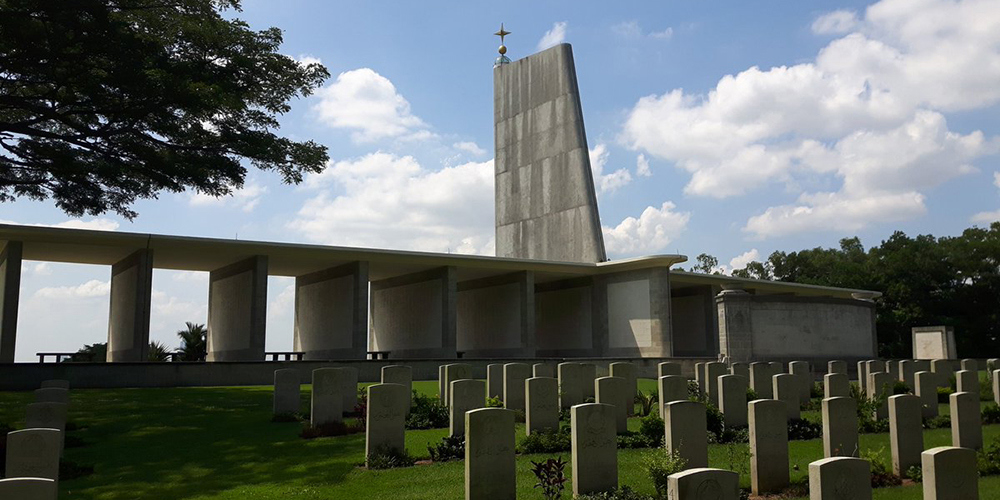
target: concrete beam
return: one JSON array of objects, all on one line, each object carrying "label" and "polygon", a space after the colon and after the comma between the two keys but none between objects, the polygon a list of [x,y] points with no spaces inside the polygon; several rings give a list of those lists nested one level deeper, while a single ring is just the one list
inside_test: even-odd
[{"label": "concrete beam", "polygon": [[457,306],[457,350],[464,353],[463,357],[480,358],[492,358],[513,357],[530,358],[535,356],[535,327],[534,272],[520,272],[458,283]]},{"label": "concrete beam", "polygon": [[296,277],[295,285],[295,314],[293,350],[305,352],[304,359],[365,359],[367,353],[368,331],[369,267],[368,262],[356,262]]},{"label": "concrete beam", "polygon": [[111,275],[110,305],[106,362],[137,362],[146,361],[149,347],[149,335],[152,283],[153,251],[148,249],[140,249],[113,265]]},{"label": "concrete beam", "polygon": [[210,272],[207,347],[207,361],[258,361],[264,359],[268,262],[267,256],[255,256]]},{"label": "concrete beam", "polygon": [[457,291],[456,268],[450,266],[371,282],[371,350],[391,351],[390,358],[456,358],[456,346],[457,316],[456,311]]},{"label": "concrete beam", "polygon": [[0,363],[14,363],[15,350],[20,283],[23,244],[19,241],[8,241],[0,253]]}]

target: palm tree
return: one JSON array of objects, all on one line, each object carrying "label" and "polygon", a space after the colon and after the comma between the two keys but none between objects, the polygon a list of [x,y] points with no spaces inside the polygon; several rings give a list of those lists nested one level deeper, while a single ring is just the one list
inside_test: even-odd
[{"label": "palm tree", "polygon": [[169,352],[167,346],[161,342],[153,341],[149,343],[149,349],[147,357],[147,361],[161,362],[169,361]]},{"label": "palm tree", "polygon": [[177,334],[182,340],[181,346],[178,350],[181,354],[181,361],[204,361],[207,353],[207,331],[204,324],[198,324],[190,322],[186,322],[187,329],[178,331]]}]

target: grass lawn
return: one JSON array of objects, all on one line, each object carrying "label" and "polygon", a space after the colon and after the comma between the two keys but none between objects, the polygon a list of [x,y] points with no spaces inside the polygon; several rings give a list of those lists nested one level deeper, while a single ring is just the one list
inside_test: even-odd
[{"label": "grass lawn", "polygon": [[[364,434],[309,440],[299,439],[300,423],[271,423],[271,387],[224,387],[202,388],[71,390],[70,421],[80,426],[74,433],[85,445],[66,449],[66,460],[94,466],[94,475],[60,482],[60,498],[101,499],[394,499],[453,499],[464,497],[463,462],[452,462],[373,472],[357,467],[363,462]],[[644,493],[654,493],[641,461],[647,450],[623,450],[619,452],[619,482]],[[822,440],[794,441],[790,444],[791,481],[807,481],[808,462],[822,458]],[[0,421],[21,428],[24,424],[24,406],[33,400],[31,392],[0,392]],[[518,498],[542,498],[530,471],[531,459],[541,460],[549,455],[518,456]],[[447,429],[406,431],[407,450],[419,458],[428,458],[427,445],[441,440]],[[710,466],[743,470],[742,483],[748,485],[748,463],[730,465],[728,445],[710,446]],[[921,499],[920,485],[876,490],[875,499]],[[1000,500],[1000,476],[980,479],[981,499]],[[879,434],[861,436],[861,448],[883,448],[888,461],[889,435]],[[925,448],[950,444],[949,429],[925,431]],[[414,382],[415,389],[428,394],[437,393],[437,381]],[[1000,424],[984,427],[986,441],[1000,436]],[[647,392],[656,386],[652,380],[639,380],[640,389]],[[303,386],[303,404],[308,405],[308,386]],[[629,427],[636,430],[639,420],[631,418]],[[569,461],[569,452],[561,454]]]}]

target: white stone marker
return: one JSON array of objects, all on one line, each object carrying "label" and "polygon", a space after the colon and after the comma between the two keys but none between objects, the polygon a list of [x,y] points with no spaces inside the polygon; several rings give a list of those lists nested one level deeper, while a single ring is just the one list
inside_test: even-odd
[{"label": "white stone marker", "polygon": [[526,414],[525,431],[527,435],[546,430],[558,430],[559,426],[558,380],[550,377],[534,377],[526,380],[525,384],[526,402]]},{"label": "white stone marker", "polygon": [[1000,406],[1000,369],[993,371],[993,388],[994,402]]},{"label": "white stone marker", "polygon": [[300,374],[297,369],[280,369],[274,371],[273,400],[273,414],[276,415],[299,413],[301,407]]},{"label": "white stone marker", "polygon": [[669,454],[677,453],[683,458],[687,460],[686,467],[691,468],[708,467],[707,424],[706,408],[703,403],[691,401],[675,401],[664,406],[665,446]]},{"label": "white stone marker", "polygon": [[68,412],[68,405],[61,403],[33,403],[26,406],[26,428],[47,428],[58,429],[60,432],[60,450],[64,449],[65,437],[65,430]]},{"label": "white stone marker", "polygon": [[56,500],[58,491],[57,482],[51,479],[28,477],[19,477],[21,478],[0,479],[0,498],[4,499],[19,500]]},{"label": "white stone marker", "polygon": [[761,399],[749,402],[749,432],[751,459],[751,485],[753,493],[757,495],[781,491],[789,485],[789,464],[786,403],[777,400]]},{"label": "white stone marker", "polygon": [[594,388],[594,381],[597,377],[597,368],[595,364],[591,363],[581,363],[583,387],[583,394],[584,400],[595,397]]},{"label": "white stone marker", "polygon": [[311,404],[311,425],[315,427],[328,423],[342,421],[344,409],[343,407],[344,399],[341,393],[345,385],[343,380],[348,374],[338,368],[320,368],[312,371]]},{"label": "white stone marker", "polygon": [[989,358],[987,360],[986,367],[988,379],[991,383],[994,379],[994,374],[993,372],[1000,368],[1000,358]]},{"label": "white stone marker", "polygon": [[968,358],[966,359],[962,359],[960,365],[962,370],[977,372],[978,370],[978,365],[975,359]]},{"label": "white stone marker", "polygon": [[661,418],[663,418],[663,409],[665,404],[676,401],[684,401],[688,400],[688,386],[687,379],[678,375],[667,375],[659,378],[658,383],[659,405],[659,413]]},{"label": "white stone marker", "polygon": [[69,404],[69,392],[67,389],[57,388],[45,388],[41,389],[34,390],[36,404],[37,403],[42,403],[51,402]]},{"label": "white stone marker", "polygon": [[824,458],[843,456],[848,457],[859,456],[859,439],[857,409],[857,403],[852,397],[834,397],[822,399],[822,416]]},{"label": "white stone marker", "polygon": [[977,450],[983,448],[982,424],[979,397],[979,393],[963,392],[957,392],[949,395],[952,438],[952,445]]},{"label": "white stone marker", "polygon": [[338,367],[337,369],[342,371],[341,380],[342,385],[341,392],[343,398],[342,411],[346,413],[351,413],[355,411],[358,403],[358,389],[359,373],[357,368],[349,367]]},{"label": "white stone marker", "polygon": [[945,387],[949,386],[949,380],[954,371],[953,368],[952,360],[944,359],[937,359],[935,360],[931,360],[931,370],[936,376],[936,384],[940,387]]},{"label": "white stone marker", "polygon": [[978,372],[967,370],[962,370],[955,372],[956,382],[956,392],[969,392],[979,394],[980,390],[979,378],[978,377]]},{"label": "white stone marker", "polygon": [[923,500],[978,500],[978,480],[977,459],[975,451],[967,448],[953,447],[936,447],[921,453]]},{"label": "white stone marker", "polygon": [[800,403],[804,403],[810,401],[811,391],[813,380],[811,370],[808,362],[800,361],[793,361],[788,363],[788,372],[796,377],[799,383],[799,399]]},{"label": "white stone marker", "polygon": [[680,376],[682,375],[681,364],[676,362],[662,362],[657,364],[657,368],[658,378],[669,375]]},{"label": "white stone marker", "polygon": [[382,367],[381,372],[381,383],[390,383],[402,385],[407,389],[408,396],[407,401],[407,413],[412,404],[412,369],[410,366],[398,365],[387,365]]},{"label": "white stone marker", "polygon": [[893,471],[896,475],[903,476],[910,467],[920,465],[920,455],[923,450],[923,431],[920,404],[920,399],[916,396],[907,394],[891,396],[888,401],[889,409],[890,439]]},{"label": "white stone marker", "polygon": [[867,361],[859,361],[857,364],[857,376],[858,380],[859,388],[862,394],[866,394],[867,368]]},{"label": "white stone marker", "polygon": [[739,500],[739,474],[728,470],[708,468],[695,468],[669,475],[667,488],[669,500]]},{"label": "white stone marker", "polygon": [[782,401],[786,404],[786,409],[787,413],[786,418],[789,421],[800,418],[800,382],[799,377],[791,374],[778,374],[773,377],[773,387],[774,399]]},{"label": "white stone marker", "polygon": [[375,451],[386,450],[395,450],[401,452],[405,450],[405,427],[407,394],[404,386],[397,384],[375,384],[367,387],[366,445],[365,450],[366,461]]},{"label": "white stone marker", "polygon": [[624,389],[626,392],[625,398],[626,412],[629,417],[635,414],[634,408],[637,391],[637,382],[636,367],[633,363],[627,362],[616,362],[609,364],[609,373],[611,377],[619,377],[624,379],[626,385]]},{"label": "white stone marker", "polygon": [[749,384],[750,376],[750,371],[748,363],[740,362],[735,362],[730,365],[730,374],[742,376],[746,378]]},{"label": "white stone marker", "polygon": [[61,448],[61,433],[58,429],[42,428],[33,428],[14,431],[7,434],[6,453],[6,477],[10,478],[19,477],[31,477],[51,479],[58,482],[59,463]]},{"label": "white stone marker", "polygon": [[614,409],[616,428],[616,433],[624,433],[627,429],[627,382],[625,378],[612,376],[610,377],[600,377],[595,380],[595,403],[613,405]]},{"label": "white stone marker", "polygon": [[747,378],[739,375],[723,375],[717,379],[718,390],[720,397],[720,404],[719,409],[724,416],[725,425],[728,429],[737,426],[747,426],[747,399],[746,395],[749,382]]},{"label": "white stone marker", "polygon": [[449,392],[449,413],[450,417],[449,430],[449,436],[457,436],[465,434],[465,412],[485,407],[486,388],[484,381],[469,379],[460,379],[452,382]]},{"label": "white stone marker", "polygon": [[571,451],[573,496],[608,491],[618,486],[618,468],[614,408],[609,405],[593,403],[573,406],[571,410]]},{"label": "white stone marker", "polygon": [[893,380],[900,380],[897,360],[885,360],[885,372],[889,374]]},{"label": "white stone marker", "polygon": [[503,396],[503,364],[501,363],[487,364],[487,397],[500,399],[502,402]]},{"label": "white stone marker", "polygon": [[498,408],[482,408],[466,412],[465,417],[465,426],[467,430],[465,450],[465,500],[514,500],[516,496],[516,473],[514,427],[514,411]]},{"label": "white stone marker", "polygon": [[916,396],[920,398],[923,418],[930,418],[938,416],[938,406],[936,376],[934,373],[927,371],[921,371],[914,374],[914,391]]},{"label": "white stone marker", "polygon": [[506,363],[503,370],[504,392],[503,402],[505,409],[525,411],[525,380],[531,377],[531,367],[523,363]]},{"label": "white stone marker", "polygon": [[555,378],[555,371],[552,365],[545,363],[536,363],[532,365],[532,376],[539,378]]},{"label": "white stone marker", "polygon": [[916,372],[916,362],[912,360],[903,360],[899,362],[900,379],[899,380],[903,382],[911,389],[913,389],[915,385],[915,381],[914,376]]},{"label": "white stone marker", "polygon": [[443,370],[439,371],[439,376],[444,376],[439,381],[439,389],[442,404],[447,405],[449,400],[450,383],[457,380],[472,379],[472,370],[470,365],[462,363],[453,363],[444,365]]},{"label": "white stone marker", "polygon": [[53,379],[49,380],[41,381],[40,388],[53,388],[70,389],[70,385],[68,380],[60,379]]},{"label": "white stone marker", "polygon": [[842,374],[847,375],[847,362],[840,360],[832,360],[827,362],[827,366],[828,364],[827,373],[830,374]]},{"label": "white stone marker", "polygon": [[[892,394],[892,378],[887,372],[875,372],[868,375],[867,389],[868,397],[872,399],[881,398],[886,398]],[[886,402],[883,402],[876,411],[875,418],[880,419],[888,418],[888,406]]]},{"label": "white stone marker", "polygon": [[728,370],[725,364],[720,362],[711,362],[705,364],[705,382],[708,399],[717,409],[720,405],[719,398],[719,392],[718,377],[728,374]]},{"label": "white stone marker", "polygon": [[560,408],[569,408],[578,404],[582,404],[584,400],[583,377],[583,372],[582,365],[578,363],[567,362],[558,364],[557,369],[559,385]]},{"label": "white stone marker", "polygon": [[841,397],[850,397],[850,382],[847,374],[843,373],[829,373],[824,376],[824,398]]},{"label": "white stone marker", "polygon": [[763,399],[770,399],[773,397],[770,367],[767,363],[755,362],[750,364],[750,383],[758,398]]},{"label": "white stone marker", "polygon": [[704,365],[707,364],[703,362],[695,363],[695,382],[697,383],[699,390],[702,394],[706,394],[704,379]]},{"label": "white stone marker", "polygon": [[772,376],[784,373],[786,373],[785,366],[782,362],[768,362],[770,368]]},{"label": "white stone marker", "polygon": [[872,500],[872,493],[870,465],[868,461],[863,459],[850,457],[831,457],[809,463],[809,482],[810,500]]}]

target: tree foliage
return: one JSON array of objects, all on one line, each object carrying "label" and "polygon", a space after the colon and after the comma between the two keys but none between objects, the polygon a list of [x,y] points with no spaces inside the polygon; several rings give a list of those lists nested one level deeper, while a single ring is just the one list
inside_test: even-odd
[{"label": "tree foliage", "polygon": [[880,244],[866,251],[857,237],[841,239],[839,248],[816,248],[788,253],[776,250],[764,263],[752,262],[745,269],[732,272],[737,276],[877,291],[884,295],[876,299],[879,354],[885,357],[909,357],[912,352],[911,328],[915,326],[946,325],[955,327],[959,354],[978,357],[1000,355],[1000,222],[995,222],[987,228],[974,227],[967,229],[959,236],[937,238],[931,235],[908,236],[899,230]]},{"label": "tree foliage", "polygon": [[177,334],[181,341],[181,345],[178,350],[182,361],[204,361],[207,354],[207,331],[204,324],[198,324],[190,322],[186,322],[186,329],[178,331]]},{"label": "tree foliage", "polygon": [[0,0],[0,202],[22,197],[40,200],[51,198],[64,212],[76,216],[114,211],[128,218],[138,215],[130,208],[137,199],[154,198],[162,191],[178,192],[189,189],[218,197],[244,185],[246,162],[258,168],[276,171],[286,183],[299,183],[306,172],[320,172],[328,158],[324,147],[311,141],[297,142],[275,135],[277,116],[288,111],[290,98],[308,95],[330,75],[320,63],[304,65],[277,52],[283,37],[277,27],[255,32],[243,21],[223,17],[223,11],[240,11],[240,0]]}]

